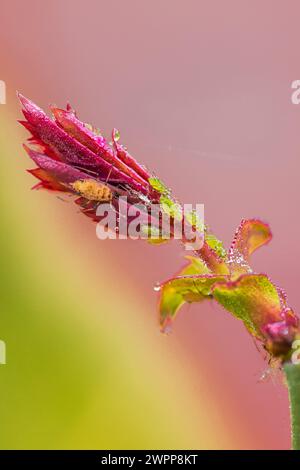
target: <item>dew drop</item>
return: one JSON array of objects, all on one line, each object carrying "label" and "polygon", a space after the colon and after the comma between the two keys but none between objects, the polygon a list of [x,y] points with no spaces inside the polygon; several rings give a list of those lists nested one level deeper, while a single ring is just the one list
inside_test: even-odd
[{"label": "dew drop", "polygon": [[159,292],[161,289],[161,287],[159,283],[157,282],[154,287],[154,291],[157,292]]},{"label": "dew drop", "polygon": [[118,129],[114,129],[113,133],[114,141],[117,142],[119,141],[120,137],[120,133]]}]

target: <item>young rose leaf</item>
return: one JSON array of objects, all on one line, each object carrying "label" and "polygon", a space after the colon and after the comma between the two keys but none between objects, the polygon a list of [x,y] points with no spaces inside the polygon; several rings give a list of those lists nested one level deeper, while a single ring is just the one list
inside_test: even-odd
[{"label": "young rose leaf", "polygon": [[266,275],[260,274],[256,275],[252,274],[248,275],[244,274],[238,280],[225,283],[217,284],[213,287],[212,292],[213,296],[224,308],[232,313],[237,318],[242,320],[251,334],[258,338],[264,338],[264,328],[268,323],[272,323],[281,320],[281,302],[276,288]]},{"label": "young rose leaf", "polygon": [[252,253],[262,246],[266,244],[271,240],[272,236],[269,226],[260,220],[254,219],[247,220],[243,220],[237,230],[228,254],[228,262],[230,266],[230,271],[233,278],[235,279],[242,274],[251,272],[248,262]]},{"label": "young rose leaf", "polygon": [[[181,292],[176,289],[172,284],[167,282],[167,283],[162,284],[160,291],[159,308],[160,320],[160,324],[163,330],[167,324],[174,318],[179,309],[185,302],[185,300]],[[188,264],[184,266],[182,270],[177,275],[209,274],[209,270],[206,266],[201,259],[191,256],[187,256]]]},{"label": "young rose leaf", "polygon": [[174,288],[181,294],[186,302],[197,302],[198,300],[202,300],[203,296],[207,297],[212,295],[212,289],[215,283],[219,283],[226,282],[227,276],[211,274],[205,274],[201,275],[190,275],[178,276],[166,282]]},{"label": "young rose leaf", "polygon": [[186,302],[198,302],[207,298],[211,295],[211,291],[212,285],[217,282],[220,282],[226,278],[226,276],[216,276],[212,274],[202,260],[195,257],[190,256],[185,258],[190,262],[178,273],[178,276],[171,279],[162,284],[159,306],[160,316],[160,323],[163,328],[173,319],[182,305]]}]

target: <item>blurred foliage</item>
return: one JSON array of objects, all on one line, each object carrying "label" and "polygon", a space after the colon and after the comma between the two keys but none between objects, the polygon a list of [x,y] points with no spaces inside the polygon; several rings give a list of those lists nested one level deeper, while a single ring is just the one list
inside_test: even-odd
[{"label": "blurred foliage", "polygon": [[[123,282],[122,295],[116,295],[115,282],[111,283],[112,267],[94,267],[95,260],[91,259],[82,239],[81,247],[77,246],[78,238],[72,235],[73,213],[68,220],[69,206],[64,213],[64,204],[48,197],[48,193],[29,191],[34,179],[24,171],[29,164],[20,146],[25,134],[15,123],[16,115],[7,109],[0,116],[0,161],[2,180],[0,188],[1,225],[0,302],[0,338],[7,344],[7,364],[0,367],[0,449],[22,448],[169,448],[213,446],[215,434],[206,430],[213,427],[214,415],[205,410],[200,420],[196,423],[194,402],[183,373],[174,374],[175,369],[164,350],[158,330],[149,335],[145,327],[137,322],[142,304],[129,293],[127,298],[124,294],[126,287]],[[199,432],[200,421],[205,424],[205,435],[202,442]],[[99,257],[106,252],[99,247]],[[182,405],[183,398],[190,406]]]}]

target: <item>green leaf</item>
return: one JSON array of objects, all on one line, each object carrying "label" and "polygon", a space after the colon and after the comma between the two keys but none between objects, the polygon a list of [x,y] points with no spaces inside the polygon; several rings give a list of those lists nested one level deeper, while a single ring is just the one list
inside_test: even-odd
[{"label": "green leaf", "polygon": [[247,259],[248,259],[250,255],[260,247],[266,244],[271,240],[272,236],[269,225],[257,219],[243,219],[239,227],[238,228],[232,245]]},{"label": "green leaf", "polygon": [[266,276],[261,274],[257,275],[253,274],[248,275],[244,274],[235,281],[215,285],[213,289],[213,297],[227,310],[232,313],[237,318],[242,320],[251,334],[259,338],[264,338],[263,327],[266,325],[281,320],[281,302],[276,288]]},{"label": "green leaf", "polygon": [[228,261],[230,268],[231,276],[235,279],[239,277],[242,274],[250,272],[249,259],[252,253],[262,246],[266,244],[271,240],[272,236],[269,226],[265,223],[257,219],[248,219],[250,220],[243,219],[237,230],[228,255]]},{"label": "green leaf", "polygon": [[[192,278],[182,277],[175,277],[162,284],[159,305],[161,327],[164,328],[176,315],[181,306],[186,302],[198,302],[207,298],[210,294],[211,285],[216,281],[215,276],[213,282],[212,278],[213,276],[205,264],[199,257],[187,256],[188,263],[178,274],[178,276],[200,276],[194,280]],[[224,278],[220,275],[217,279],[219,281]],[[205,279],[199,279],[202,275]]]},{"label": "green leaf", "polygon": [[211,274],[204,274],[200,275],[179,276],[174,278],[166,282],[171,286],[179,293],[183,296],[184,300],[191,302],[195,302],[203,299],[203,297],[207,297],[212,295],[212,289],[214,284],[224,282],[227,280],[227,276]]},{"label": "green leaf", "polygon": [[178,292],[171,286],[164,286],[160,299],[159,306],[160,321],[161,331],[165,331],[166,327],[168,326],[175,316],[180,308],[185,302],[182,295]]}]

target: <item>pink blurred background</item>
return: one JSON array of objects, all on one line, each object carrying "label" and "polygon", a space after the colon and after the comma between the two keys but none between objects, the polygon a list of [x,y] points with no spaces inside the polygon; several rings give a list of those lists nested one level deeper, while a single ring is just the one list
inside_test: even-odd
[{"label": "pink blurred background", "polygon": [[[220,238],[229,244],[242,217],[259,217],[269,222],[274,234],[272,244],[254,256],[254,269],[268,273],[274,281],[287,290],[290,303],[296,310],[300,310],[298,290],[299,230],[297,189],[299,184],[300,107],[291,103],[291,82],[300,78],[299,51],[299,2],[247,1],[131,1],[53,0],[48,2],[11,0],[2,2],[0,40],[1,60],[0,79],[5,80],[8,92],[7,99],[12,124],[19,115],[15,94],[16,88],[44,108],[53,102],[61,106],[70,100],[82,119],[98,126],[108,135],[113,127],[120,129],[122,141],[136,158],[153,170],[171,187],[178,198],[185,203],[205,203],[205,220]],[[171,335],[163,339],[165,348],[176,346],[174,367],[185,368],[184,360],[191,370],[191,386],[196,390],[200,379],[206,392],[206,398],[223,424],[224,441],[218,436],[212,446],[216,448],[290,448],[287,394],[283,386],[270,380],[258,383],[267,366],[243,326],[218,306],[207,303],[186,308],[179,315]],[[68,219],[69,237],[77,226],[83,233],[89,256],[100,270],[105,262],[114,267],[120,296],[125,296],[129,287],[146,307],[139,314],[148,335],[157,335],[155,282],[166,278],[181,266],[184,254],[178,245],[152,247],[140,242],[108,242],[105,247],[105,261],[97,254],[101,242],[96,239],[94,227],[74,212]],[[59,221],[62,225],[69,208],[56,203]],[[199,408],[207,406],[206,402],[199,400]],[[10,155],[17,162],[21,155]],[[21,141],[26,134],[18,130]],[[137,344],[136,355],[143,345]],[[77,236],[77,244],[84,241]]]}]

